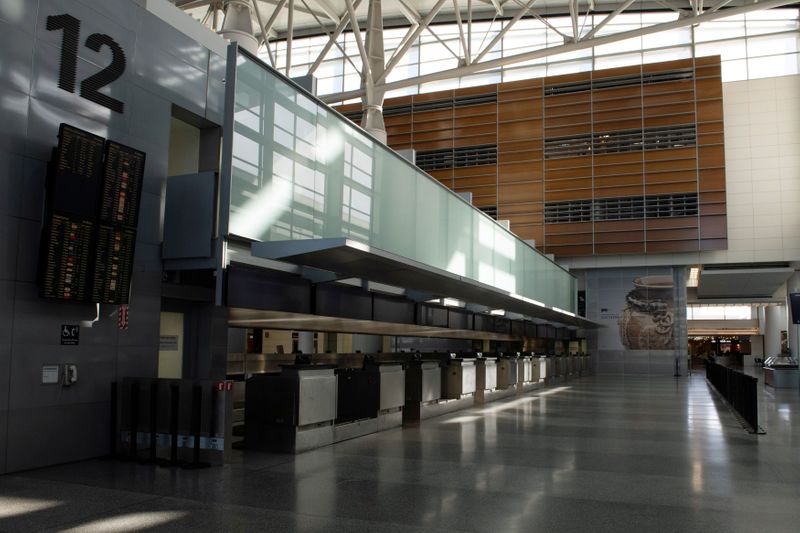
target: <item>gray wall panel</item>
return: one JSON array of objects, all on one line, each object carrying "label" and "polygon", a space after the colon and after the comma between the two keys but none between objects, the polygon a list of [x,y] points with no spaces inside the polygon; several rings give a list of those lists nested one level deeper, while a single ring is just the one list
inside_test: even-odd
[{"label": "gray wall panel", "polygon": [[158,349],[154,346],[121,346],[118,351],[117,369],[119,376],[140,377],[150,377],[157,374],[158,366]]},{"label": "gray wall panel", "polygon": [[[10,368],[11,352],[10,343],[0,341],[0,411],[6,411],[8,408],[8,388],[10,384]],[[4,430],[5,426],[4,424],[0,430]],[[5,439],[0,439],[1,444]]]},{"label": "gray wall panel", "polygon": [[7,433],[7,423],[8,411],[0,409],[0,474],[7,472],[6,463],[6,455]]},{"label": "gray wall panel", "polygon": [[78,0],[88,8],[99,13],[115,23],[129,30],[135,31],[141,22],[141,18],[142,10],[129,0]]},{"label": "gray wall panel", "polygon": [[14,279],[16,271],[17,255],[16,251],[17,247],[19,228],[19,219],[7,216],[3,216],[0,220],[3,223],[0,226],[0,280],[10,280]]},{"label": "gray wall panel", "polygon": [[142,193],[141,198],[140,209],[138,223],[137,243],[144,243],[157,244],[161,242],[161,223],[162,219],[161,206],[162,204],[161,197],[150,193]]},{"label": "gray wall panel", "polygon": [[[0,149],[0,217],[4,217],[10,215],[16,207],[18,198],[16,198],[17,183],[22,173],[23,163],[22,157],[2,149]],[[0,218],[0,220],[5,220],[5,218]]]},{"label": "gray wall panel", "polygon": [[23,161],[23,171],[16,183],[18,190],[16,194],[18,199],[15,203],[12,213],[20,218],[41,222],[45,200],[45,187],[47,163],[41,160],[25,157]]},{"label": "gray wall panel", "polygon": [[26,219],[17,219],[19,223],[19,229],[16,253],[17,257],[16,270],[16,277],[17,281],[36,282],[37,276],[39,245],[41,237],[41,225],[39,221],[34,221]]},{"label": "gray wall panel", "polygon": [[18,154],[24,154],[26,147],[24,134],[28,128],[29,96],[15,91],[9,91],[0,86],[0,100],[3,104],[0,108],[0,150]]},{"label": "gray wall panel", "polygon": [[134,265],[134,271],[158,272],[160,275],[162,266],[161,261],[161,244],[149,244],[139,242],[136,246]]},{"label": "gray wall panel", "polygon": [[67,460],[79,460],[99,456],[108,453],[110,408],[109,403],[64,405],[47,408],[10,410],[8,423],[7,470],[12,471],[28,469],[63,462]]},{"label": "gray wall panel", "polygon": [[222,124],[223,120],[225,89],[226,59],[213,53],[209,53],[207,105],[206,119]]},{"label": "gray wall panel", "polygon": [[48,344],[54,346],[60,346],[60,325],[65,324],[77,324],[82,320],[89,320],[95,315],[95,305],[91,303],[83,303],[44,299],[39,297],[39,291],[36,284],[28,282],[17,282],[15,286],[14,331],[14,344]]},{"label": "gray wall panel", "polygon": [[39,0],[3,0],[0,4],[0,19],[28,33],[34,33],[35,29],[37,12],[39,5]]},{"label": "gray wall panel", "polygon": [[34,38],[31,33],[27,33],[15,25],[0,21],[0,48],[3,52],[2,62],[0,64],[2,75],[2,86],[6,89],[18,91],[26,94],[30,91],[32,58]]},{"label": "gray wall panel", "polygon": [[[14,282],[7,280],[0,280],[0,348],[6,346],[10,346],[12,338],[12,330],[14,306]],[[8,377],[7,370],[3,363],[0,363],[0,375],[5,374],[6,378]]]},{"label": "gray wall panel", "polygon": [[[108,400],[107,386],[115,379],[116,359],[108,357],[108,349],[103,346],[87,346],[82,342],[80,346],[63,346],[15,344],[12,351],[11,370],[13,378],[10,387],[9,409],[12,413],[18,410],[37,409],[55,406],[83,404]],[[43,365],[76,364],[78,369],[78,382],[68,387],[63,387],[59,384],[41,385],[41,370]],[[81,339],[91,333],[85,328],[81,328]]]},{"label": "gray wall panel", "polygon": [[[208,67],[208,61],[209,51],[203,46],[182,33],[172,30],[170,26],[160,20],[142,25],[137,36],[139,43],[144,42],[160,50],[162,54],[169,54],[179,61],[186,62],[198,70],[205,71]],[[137,57],[137,62],[141,62],[141,58]]]},{"label": "gray wall panel", "polygon": [[137,60],[133,66],[135,75],[139,77],[138,83],[144,88],[170,100],[189,111],[201,116],[205,116],[205,107],[207,83],[207,76],[205,72],[169,54],[165,54],[157,47],[141,39],[137,43],[136,54]]},{"label": "gray wall panel", "polygon": [[[139,139],[161,147],[166,155],[169,144],[171,115],[171,103],[167,100],[137,86],[131,86],[131,107],[137,111],[131,116],[129,133],[132,139],[130,143],[140,149],[145,150],[140,145]],[[151,150],[146,150],[147,154],[146,169],[150,166],[155,154],[151,154]]]}]

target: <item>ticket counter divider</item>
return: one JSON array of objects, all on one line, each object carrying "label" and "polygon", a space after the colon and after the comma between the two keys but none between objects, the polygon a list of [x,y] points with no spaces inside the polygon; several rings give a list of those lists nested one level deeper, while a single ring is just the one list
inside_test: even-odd
[{"label": "ticket counter divider", "polygon": [[[248,358],[234,357],[229,359],[229,378],[234,379],[235,407],[244,411],[235,415],[234,420],[243,420],[244,448],[296,453],[400,426],[417,424],[422,420],[503,398],[527,393],[544,386],[556,365],[556,358],[530,352],[484,354],[479,352],[461,353],[405,353],[368,354],[258,355],[248,353]],[[567,372],[564,360],[558,367],[562,372]]]}]

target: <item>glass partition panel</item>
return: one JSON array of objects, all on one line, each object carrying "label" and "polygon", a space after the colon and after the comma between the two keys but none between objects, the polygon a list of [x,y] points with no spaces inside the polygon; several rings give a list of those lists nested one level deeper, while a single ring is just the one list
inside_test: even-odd
[{"label": "glass partition panel", "polygon": [[575,312],[576,286],[575,278],[390,149],[373,139],[258,61],[239,54],[235,90],[232,172],[230,190],[229,234],[260,241],[348,237],[383,250],[541,302],[547,306]]}]

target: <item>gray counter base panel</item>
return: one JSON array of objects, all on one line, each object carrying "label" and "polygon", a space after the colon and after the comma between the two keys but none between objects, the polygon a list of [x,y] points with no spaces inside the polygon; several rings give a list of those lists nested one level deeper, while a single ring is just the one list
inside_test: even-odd
[{"label": "gray counter base panel", "polygon": [[533,382],[528,382],[522,383],[517,386],[518,393],[522,394],[525,393],[545,387],[544,386],[544,382],[535,382],[531,381]]},{"label": "gray counter base panel", "polygon": [[382,431],[399,427],[401,427],[403,422],[403,412],[402,408],[397,408],[393,411],[387,410],[379,413],[378,418],[378,431]]},{"label": "gray counter base panel", "polygon": [[420,409],[420,420],[438,416],[467,408],[474,405],[474,396],[471,394],[459,399],[443,400],[436,401],[425,404],[421,404]]},{"label": "gray counter base panel", "polygon": [[334,425],[333,438],[333,442],[335,443],[363,436],[378,432],[378,418],[368,418],[349,422],[342,423]]},{"label": "gray counter base panel", "polygon": [[513,386],[505,389],[485,390],[477,391],[475,397],[475,404],[483,404],[516,395],[517,391]]}]

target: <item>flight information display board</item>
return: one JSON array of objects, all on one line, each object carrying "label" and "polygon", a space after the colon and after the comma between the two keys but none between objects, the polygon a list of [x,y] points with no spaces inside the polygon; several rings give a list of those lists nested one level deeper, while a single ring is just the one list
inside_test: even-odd
[{"label": "flight information display board", "polygon": [[103,158],[105,139],[93,134],[62,123],[59,129],[59,142],[52,165],[51,204],[53,210],[64,213],[70,213],[89,218],[96,218],[98,199],[103,180]]},{"label": "flight information display board", "polygon": [[49,166],[47,197],[48,213],[43,231],[39,271],[41,293],[44,297],[97,303],[120,304],[128,303],[136,240],[136,232],[146,153],[62,123],[59,130],[59,142]]},{"label": "flight information display board", "polygon": [[142,186],[145,158],[145,153],[109,140],[106,144],[105,161],[105,169],[101,202],[100,219],[105,222],[123,225],[127,227],[136,227]]},{"label": "flight information display board", "polygon": [[92,302],[123,304],[128,303],[128,295],[131,278],[136,237],[136,231],[119,226],[113,226],[102,223],[98,225],[97,237],[94,255],[94,270],[92,292]]},{"label": "flight information display board", "polygon": [[88,294],[90,271],[92,260],[91,254],[94,229],[92,221],[74,215],[53,213],[45,234],[46,244],[42,250],[45,255],[42,277],[42,292],[45,297],[79,301],[86,301]]}]

